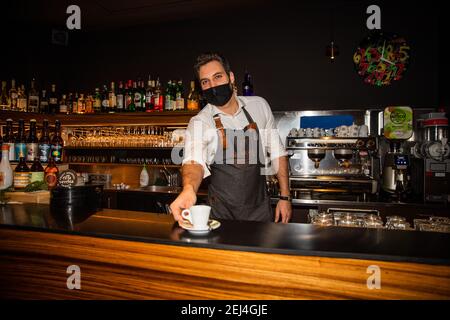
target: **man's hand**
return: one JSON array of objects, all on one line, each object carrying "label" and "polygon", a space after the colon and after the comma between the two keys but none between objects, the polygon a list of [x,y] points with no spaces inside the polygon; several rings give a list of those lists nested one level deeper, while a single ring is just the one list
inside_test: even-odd
[{"label": "man's hand", "polygon": [[171,212],[173,215],[175,220],[180,224],[183,220],[182,216],[181,215],[182,210],[189,208],[195,205],[197,199],[196,194],[193,188],[191,187],[187,187],[183,189],[183,190],[175,200],[171,203],[170,208]]},{"label": "man's hand", "polygon": [[288,223],[291,218],[292,214],[292,207],[290,201],[284,200],[279,200],[276,207],[275,218],[275,223],[279,222],[281,215],[281,222],[284,223]]}]

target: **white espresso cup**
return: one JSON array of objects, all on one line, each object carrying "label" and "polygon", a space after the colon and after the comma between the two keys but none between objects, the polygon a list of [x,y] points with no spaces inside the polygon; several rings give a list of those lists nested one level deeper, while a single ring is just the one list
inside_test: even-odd
[{"label": "white espresso cup", "polygon": [[195,205],[188,209],[184,209],[181,214],[183,218],[187,220],[193,225],[193,229],[196,230],[205,230],[209,228],[208,223],[211,210],[211,207],[206,205]]}]

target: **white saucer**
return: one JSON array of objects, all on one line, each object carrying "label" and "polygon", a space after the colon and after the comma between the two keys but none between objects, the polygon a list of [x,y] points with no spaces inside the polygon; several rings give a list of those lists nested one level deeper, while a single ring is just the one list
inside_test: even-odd
[{"label": "white saucer", "polygon": [[212,230],[218,229],[217,228],[221,225],[219,221],[215,220],[209,220],[209,224],[208,222],[209,227],[206,229],[195,229],[190,225],[186,223],[182,223],[180,226],[184,229],[188,231],[193,234],[206,234]]}]

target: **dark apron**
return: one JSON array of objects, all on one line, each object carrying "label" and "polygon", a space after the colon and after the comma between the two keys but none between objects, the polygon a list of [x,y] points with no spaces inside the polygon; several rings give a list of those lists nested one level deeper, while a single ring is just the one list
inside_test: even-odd
[{"label": "dark apron", "polygon": [[213,116],[219,137],[218,147],[213,162],[210,166],[211,174],[211,181],[208,192],[208,201],[212,209],[211,215],[215,218],[223,219],[261,221],[270,222],[274,219],[266,186],[266,177],[260,173],[263,166],[263,150],[257,125],[244,107],[242,109],[249,123],[243,130],[224,129],[219,114]]}]

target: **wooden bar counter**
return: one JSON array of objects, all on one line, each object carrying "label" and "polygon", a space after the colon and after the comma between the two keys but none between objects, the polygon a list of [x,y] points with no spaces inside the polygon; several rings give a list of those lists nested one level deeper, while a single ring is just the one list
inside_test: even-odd
[{"label": "wooden bar counter", "polygon": [[[0,207],[0,298],[40,299],[302,299],[450,299],[450,235],[441,233],[365,229],[358,228],[320,227],[307,224],[283,224],[230,221],[221,221],[221,226],[205,236],[195,236],[174,224],[171,216],[148,213],[105,209],[91,214],[57,213],[45,204],[9,204]],[[72,274],[66,270],[71,266],[79,266],[81,289],[68,289],[67,283]],[[380,271],[380,287],[369,289],[367,282],[375,265]]]}]

